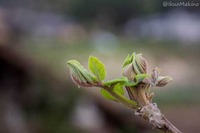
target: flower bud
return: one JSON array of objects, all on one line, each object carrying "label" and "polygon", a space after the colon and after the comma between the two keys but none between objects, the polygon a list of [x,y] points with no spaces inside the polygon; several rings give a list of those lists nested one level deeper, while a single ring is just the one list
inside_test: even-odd
[{"label": "flower bud", "polygon": [[96,77],[94,76],[85,69],[78,61],[74,60],[71,60],[67,62],[67,64],[70,70],[70,75],[75,84],[79,85],[77,86],[85,87],[89,87],[93,86],[94,82],[96,81]]},{"label": "flower bud", "polygon": [[156,86],[161,87],[165,86],[169,83],[172,82],[172,78],[168,76],[159,76],[157,82]]}]

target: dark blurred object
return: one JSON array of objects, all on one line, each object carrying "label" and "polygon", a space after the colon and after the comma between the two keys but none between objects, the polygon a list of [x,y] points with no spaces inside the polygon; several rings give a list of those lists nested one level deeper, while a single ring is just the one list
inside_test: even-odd
[{"label": "dark blurred object", "polygon": [[[19,52],[11,47],[5,46],[1,46],[0,49],[0,125],[2,125],[0,132],[7,133],[18,133],[41,132],[54,132],[58,125],[62,123],[67,123],[63,117],[67,118],[73,105],[74,97],[79,93],[75,94],[69,91],[71,89],[63,90],[60,89],[56,90],[55,87],[64,88],[61,82],[60,82],[53,77],[48,69],[41,67],[35,62],[29,58],[25,57],[25,55]],[[65,130],[71,131],[74,129],[70,127],[69,123]],[[71,97],[66,97],[66,95],[71,95]],[[51,122],[54,126],[49,126]],[[66,91],[64,93],[59,91]],[[60,95],[61,92],[64,95]],[[51,97],[50,95],[56,95]],[[63,100],[66,98],[68,100]],[[54,88],[53,92],[52,88]]]},{"label": "dark blurred object", "polygon": [[4,125],[1,129],[0,127],[0,132],[11,133],[26,133],[27,131],[26,123],[23,117],[23,114],[21,108],[21,101],[23,98],[21,97],[23,92],[24,91],[30,77],[29,73],[27,72],[27,68],[30,68],[25,61],[21,59],[17,53],[15,53],[12,49],[7,46],[0,46],[0,98],[1,96],[0,100],[1,114],[0,112],[2,126],[3,125]]},{"label": "dark blurred object", "polygon": [[14,23],[12,21],[8,16],[8,15],[6,11],[0,8],[0,46],[5,45],[18,45],[20,43],[20,39],[21,31],[19,27]]}]

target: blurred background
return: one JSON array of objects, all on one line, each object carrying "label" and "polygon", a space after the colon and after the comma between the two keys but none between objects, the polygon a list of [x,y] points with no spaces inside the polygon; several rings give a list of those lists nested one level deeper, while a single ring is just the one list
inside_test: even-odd
[{"label": "blurred background", "polygon": [[[157,88],[151,89],[155,94],[154,102],[156,102],[162,111],[171,122],[184,132],[200,132],[200,119],[199,115],[200,111],[200,73],[199,69],[200,61],[200,10],[199,6],[170,6],[164,7],[162,1],[156,0],[153,1],[135,0],[42,0],[38,1],[30,0],[0,0],[0,133],[134,133],[158,133],[139,117],[135,117],[133,112],[121,105],[104,99],[100,95],[98,88],[79,88],[74,84],[70,78],[68,69],[66,65],[66,60],[75,59],[79,61],[86,67],[89,55],[97,56],[105,64],[107,71],[107,80],[121,75],[122,63],[126,56],[133,52],[142,53],[149,63],[149,73],[156,67],[161,68],[161,74],[173,77],[173,82],[169,85],[161,89]],[[193,0],[194,4],[200,2]]]}]

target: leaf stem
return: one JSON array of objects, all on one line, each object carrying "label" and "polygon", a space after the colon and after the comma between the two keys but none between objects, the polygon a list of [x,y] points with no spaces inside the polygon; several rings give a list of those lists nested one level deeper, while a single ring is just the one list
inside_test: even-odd
[{"label": "leaf stem", "polygon": [[111,87],[104,85],[102,85],[98,86],[104,89],[111,95],[119,102],[126,106],[127,107],[132,109],[135,110],[138,108],[138,104],[134,101],[130,100],[124,96],[119,93],[115,91],[114,91],[113,87]]}]

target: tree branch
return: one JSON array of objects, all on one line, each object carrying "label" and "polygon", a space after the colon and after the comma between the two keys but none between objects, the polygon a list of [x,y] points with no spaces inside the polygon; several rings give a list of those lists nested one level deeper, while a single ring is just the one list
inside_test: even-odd
[{"label": "tree branch", "polygon": [[[147,102],[145,106],[141,106],[139,107],[135,102],[130,100],[126,98],[120,94],[114,91],[112,87],[110,87],[106,86],[102,85],[97,86],[103,88],[106,90],[114,97],[115,97],[116,100],[124,105],[129,108],[133,110],[135,110],[135,115],[140,116],[144,119],[148,121],[151,124],[152,128],[157,129],[165,133],[183,133],[175,127],[161,112],[159,108],[158,108],[156,103],[151,103]],[[138,89],[139,91],[137,92],[144,92],[140,89],[136,88],[134,94],[135,94]],[[140,100],[144,98],[144,95],[139,96],[141,97],[135,97],[138,98]]]},{"label": "tree branch", "polygon": [[135,112],[135,114],[142,117],[146,120],[151,124],[153,128],[158,129],[164,132],[165,133],[183,133],[179,130],[168,120],[167,119],[161,112],[155,103],[150,103],[150,104],[143,107],[142,107]]}]

